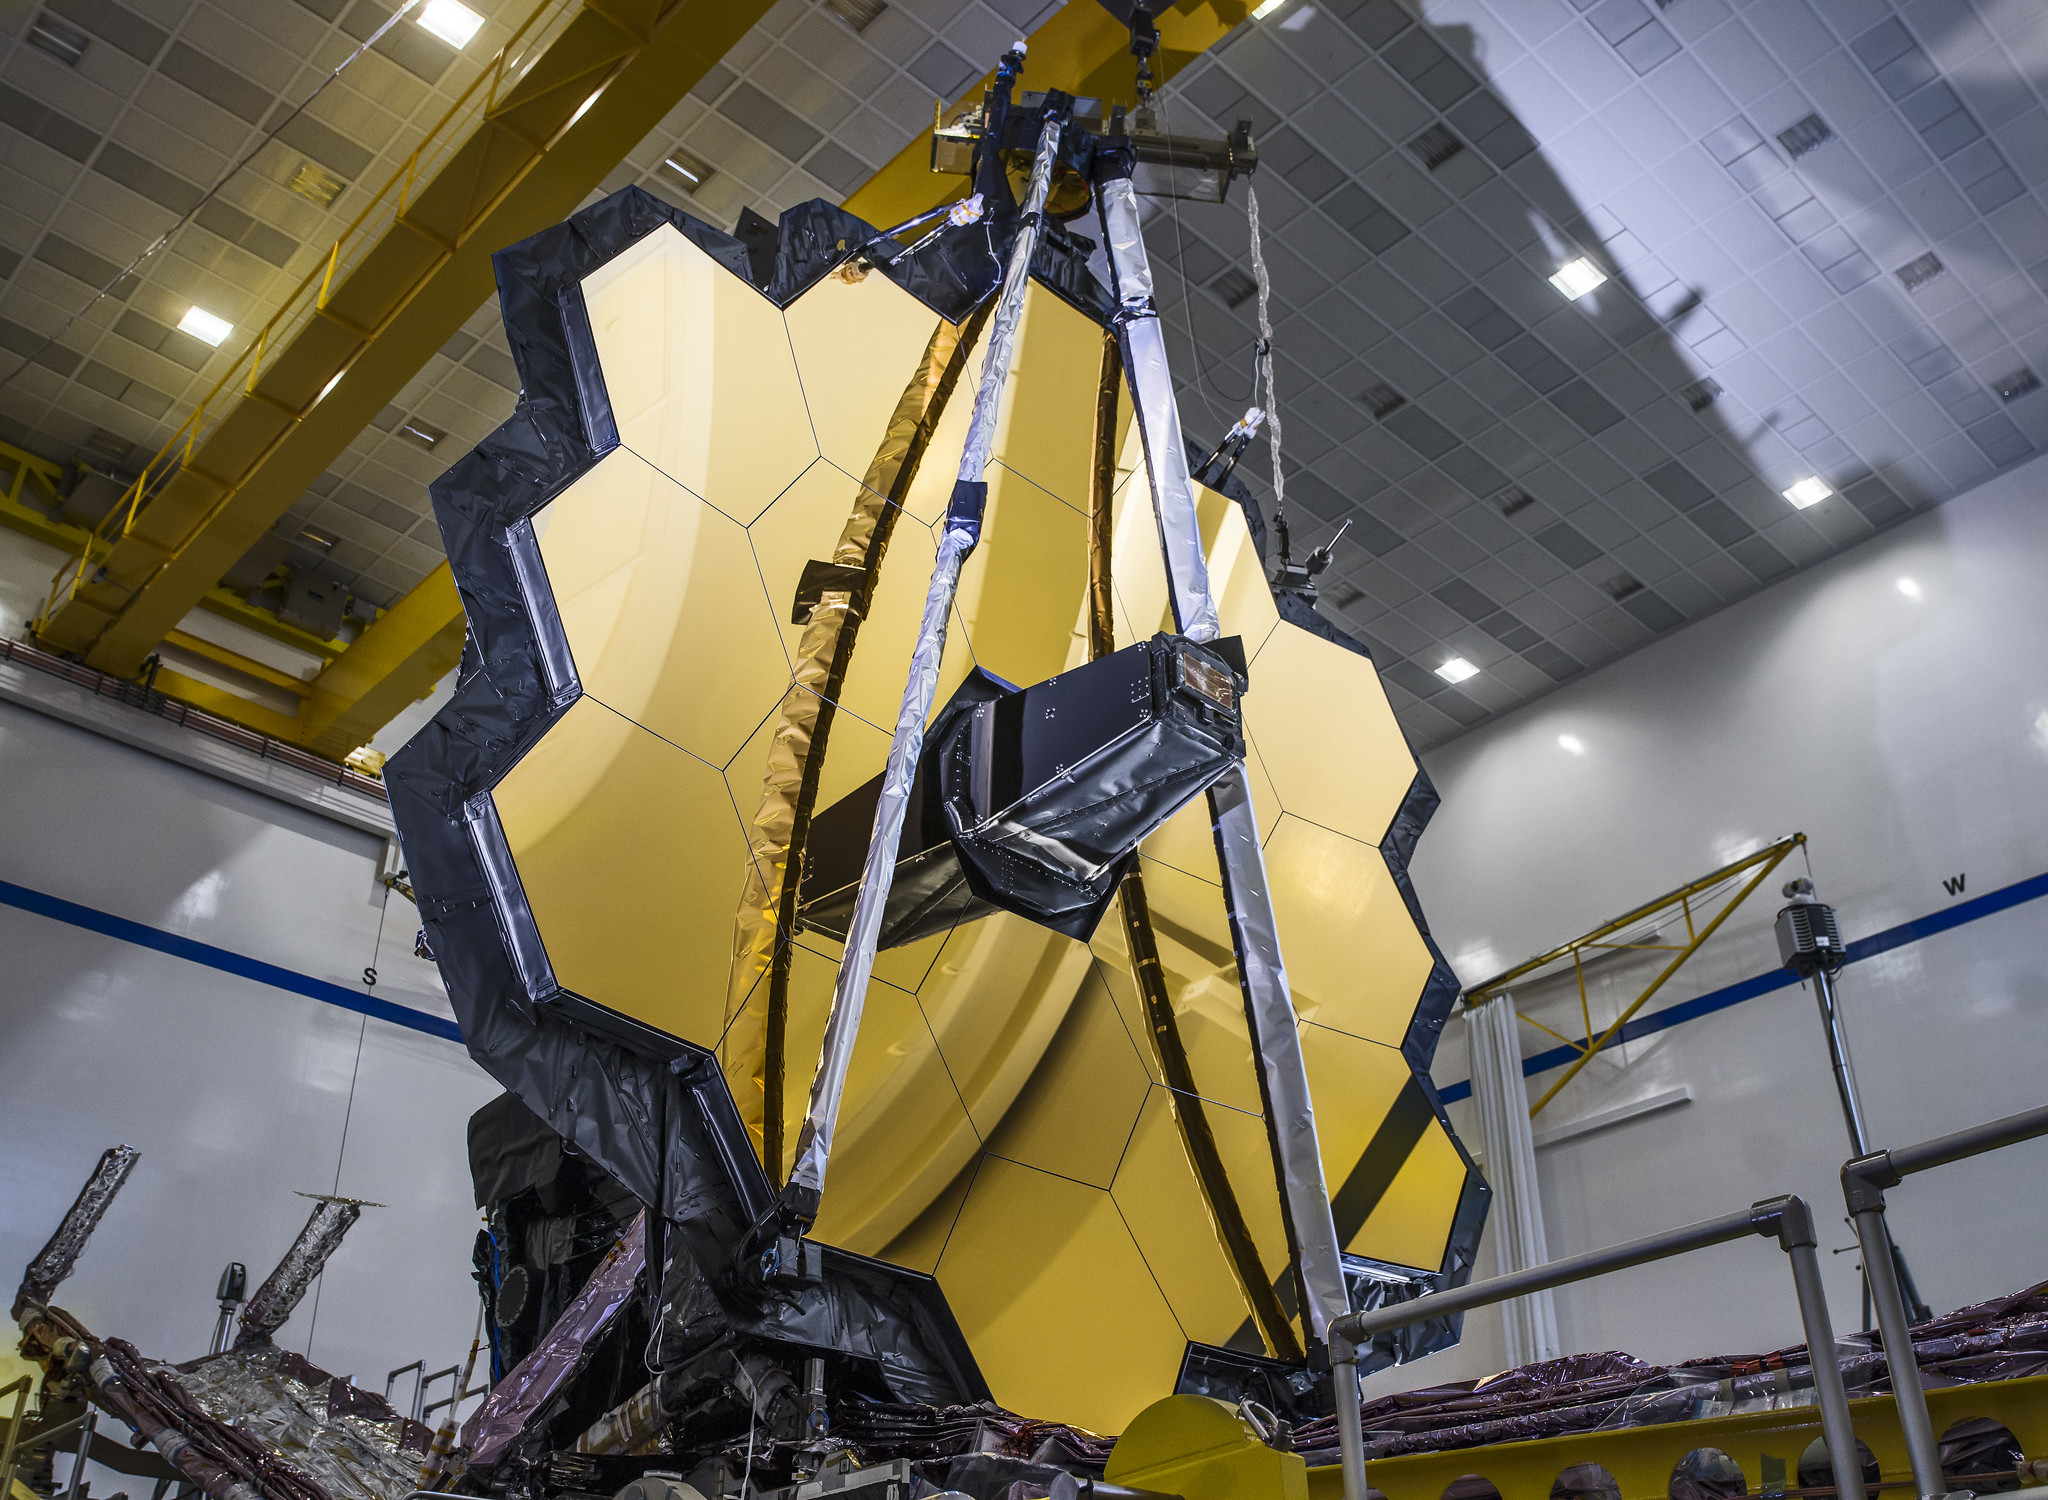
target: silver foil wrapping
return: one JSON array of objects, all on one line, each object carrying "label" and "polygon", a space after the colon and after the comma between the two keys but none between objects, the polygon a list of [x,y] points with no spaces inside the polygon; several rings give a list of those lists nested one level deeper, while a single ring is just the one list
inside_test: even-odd
[{"label": "silver foil wrapping", "polygon": [[1161,324],[1153,302],[1153,282],[1139,224],[1135,194],[1128,178],[1098,183],[1097,194],[1119,307],[1118,333],[1151,483],[1153,502],[1179,632],[1200,643],[1215,640],[1222,632],[1211,591]]},{"label": "silver foil wrapping", "polygon": [[876,817],[852,917],[790,1179],[790,1186],[821,1194],[839,1110],[890,891],[911,787],[915,779],[942,663],[947,624],[963,563],[975,541],[965,528],[949,528],[942,540],[876,807]]},{"label": "silver foil wrapping", "polygon": [[[1306,1302],[1302,1318],[1313,1340],[1323,1342],[1330,1319],[1349,1311],[1339,1246],[1318,1146],[1314,1114],[1267,882],[1248,782],[1241,767],[1209,789],[1215,836],[1251,1038],[1258,1052],[1271,1146]],[[1201,642],[1220,635],[1163,337],[1151,295],[1152,279],[1131,183],[1115,178],[1097,185],[1098,202],[1119,305],[1118,332],[1144,450],[1176,621],[1182,634]]]},{"label": "silver foil wrapping", "polygon": [[469,1466],[480,1467],[495,1463],[540,1407],[546,1403],[579,1366],[589,1345],[631,1298],[645,1258],[645,1212],[640,1213],[574,1299],[527,1358],[501,1379],[462,1428],[462,1443],[469,1451]]},{"label": "silver foil wrapping", "polygon": [[338,1199],[323,1199],[317,1202],[300,1234],[275,1269],[244,1306],[236,1342],[237,1349],[267,1341],[294,1310],[361,1212],[360,1204]]},{"label": "silver foil wrapping", "polygon": [[992,320],[976,397],[958,473],[961,482],[980,483],[992,450],[1002,391],[1012,362],[1025,288],[1038,237],[1038,222],[1049,191],[1053,160],[1064,121],[1053,117],[1043,127],[1024,206],[1024,219],[1007,264],[996,313]]},{"label": "silver foil wrapping", "polygon": [[[831,1006],[788,1185],[790,1191],[821,1196],[835,1126],[892,883],[908,799],[934,702],[949,617],[962,563],[977,541],[978,517],[973,525],[949,525],[941,541],[876,808],[876,817]],[[986,353],[958,476],[962,484],[980,484],[991,454],[1002,395],[1011,364],[1041,218],[1064,120],[1054,115],[1043,126],[1019,229],[990,326]]]},{"label": "silver foil wrapping", "polygon": [[319,1483],[336,1500],[401,1500],[415,1489],[422,1454],[403,1448],[408,1425],[402,1418],[380,1421],[350,1414],[332,1415],[329,1384],[307,1384],[286,1371],[292,1357],[273,1347],[239,1348],[184,1372],[165,1366],[153,1367],[153,1374],[180,1384],[210,1416],[245,1433]]},{"label": "silver foil wrapping", "polygon": [[29,1301],[46,1305],[57,1286],[70,1275],[91,1234],[138,1161],[140,1152],[131,1146],[120,1145],[107,1149],[52,1237],[26,1267],[16,1305]]},{"label": "silver foil wrapping", "polygon": [[1259,1060],[1269,1120],[1308,1303],[1304,1319],[1315,1341],[1324,1341],[1329,1322],[1350,1309],[1320,1153],[1314,1111],[1270,897],[1248,781],[1241,763],[1209,790],[1215,835],[1252,1038]]}]

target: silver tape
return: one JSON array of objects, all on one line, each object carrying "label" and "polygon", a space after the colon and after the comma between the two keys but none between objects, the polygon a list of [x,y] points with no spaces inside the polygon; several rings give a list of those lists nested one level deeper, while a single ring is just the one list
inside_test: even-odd
[{"label": "silver tape", "polygon": [[1022,227],[1013,246],[995,315],[992,319],[974,407],[957,477],[969,483],[981,481],[992,450],[1002,391],[1012,362],[1025,288],[1035,250],[1039,219],[1049,191],[1052,165],[1064,121],[1055,116],[1044,124],[1024,206]]},{"label": "silver tape", "polygon": [[[1349,1310],[1338,1241],[1317,1140],[1315,1116],[1277,932],[1248,781],[1241,765],[1209,789],[1215,836],[1247,1016],[1262,1072],[1276,1174],[1295,1241],[1306,1302],[1304,1322],[1313,1339],[1323,1342],[1329,1322]],[[1098,202],[1116,286],[1120,340],[1144,448],[1175,618],[1180,632],[1197,641],[1214,640],[1222,631],[1211,590],[1163,336],[1151,297],[1152,279],[1131,185],[1123,179],[1098,185]]]},{"label": "silver tape", "polygon": [[[877,804],[876,817],[816,1070],[787,1188],[821,1196],[837,1117],[859,1027],[897,857],[906,810],[936,692],[948,621],[963,561],[976,544],[978,527],[952,526],[943,534]],[[958,477],[964,483],[980,483],[992,451],[1001,398],[1014,354],[1016,335],[1064,119],[1053,115],[1044,122],[1019,229],[995,310]]]},{"label": "silver tape", "polygon": [[1116,321],[1152,489],[1153,503],[1179,632],[1200,643],[1216,639],[1222,630],[1211,592],[1162,329],[1152,302],[1152,278],[1137,215],[1135,195],[1127,178],[1098,185],[1098,200],[1120,308]]},{"label": "silver tape", "polygon": [[938,681],[950,613],[962,564],[975,540],[965,528],[953,528],[942,540],[878,799],[875,822],[812,1085],[806,1118],[799,1134],[789,1185],[821,1194],[836,1121],[863,1009],[911,790]]},{"label": "silver tape", "polygon": [[1153,308],[1154,284],[1143,243],[1134,187],[1130,178],[1119,178],[1099,185],[1098,193],[1117,300],[1123,308],[1140,314]]},{"label": "silver tape", "polygon": [[1324,1341],[1329,1322],[1350,1309],[1320,1153],[1313,1104],[1272,907],[1250,790],[1241,764],[1213,785],[1210,795],[1214,829],[1252,1039],[1259,1058],[1284,1197],[1294,1229],[1308,1304],[1304,1320],[1315,1340]]}]

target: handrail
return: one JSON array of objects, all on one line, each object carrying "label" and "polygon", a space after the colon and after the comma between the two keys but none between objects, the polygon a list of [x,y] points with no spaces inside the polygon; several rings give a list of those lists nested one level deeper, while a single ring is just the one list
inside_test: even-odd
[{"label": "handrail", "polygon": [[1835,1342],[1820,1276],[1811,1211],[1802,1198],[1790,1195],[1753,1204],[1749,1209],[1385,1307],[1344,1315],[1329,1324],[1329,1346],[1346,1500],[1368,1500],[1357,1362],[1359,1344],[1379,1333],[1754,1235],[1776,1238],[1789,1259],[1806,1338],[1831,1466],[1840,1497],[1861,1493],[1860,1464]]},{"label": "handrail", "polygon": [[[93,529],[75,565],[58,571],[39,617],[45,619],[89,577],[96,552],[102,555],[131,532],[151,489],[188,465],[210,409],[247,366],[245,385],[253,393],[266,349],[283,347],[288,337],[326,308],[337,277],[355,266],[357,253],[375,244],[388,224],[381,213],[372,235],[371,217],[399,189],[390,207],[389,224],[401,220],[423,164],[453,153],[461,144],[451,127],[471,112],[485,118],[497,104],[500,85],[523,76],[532,51],[521,43],[539,43],[548,12],[574,12],[580,0],[539,0],[495,55],[447,107],[332,244],[330,250],[304,276],[132,482],[119,501]],[[223,484],[222,504],[236,486],[231,480]],[[356,357],[352,354],[342,367],[344,374]],[[197,523],[202,527],[213,518],[211,512]],[[319,403],[319,395],[295,418]],[[481,108],[471,110],[482,90]]]},{"label": "handrail", "polygon": [[11,1494],[15,1457],[18,1439],[29,1397],[34,1388],[34,1376],[24,1374],[15,1381],[0,1389],[0,1398],[10,1395],[16,1396],[15,1409],[9,1421],[4,1449],[0,1449],[0,1488]]},{"label": "handrail", "polygon": [[1910,1337],[1910,1325],[1885,1216],[1885,1189],[1899,1185],[1904,1177],[2048,1134],[2048,1105],[1901,1148],[1877,1151],[1851,1160],[1840,1169],[1844,1198],[1856,1231],[1899,1412],[1901,1429],[1922,1500],[1944,1495],[1946,1483]]}]

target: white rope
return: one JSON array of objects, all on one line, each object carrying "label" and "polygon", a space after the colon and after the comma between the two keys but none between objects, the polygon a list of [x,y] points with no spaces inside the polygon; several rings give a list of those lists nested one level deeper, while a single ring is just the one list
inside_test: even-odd
[{"label": "white rope", "polygon": [[[1281,463],[1281,419],[1274,382],[1272,353],[1273,335],[1269,314],[1270,279],[1262,252],[1259,209],[1255,190],[1248,180],[1246,186],[1251,255],[1257,288],[1257,310],[1260,339],[1257,360],[1257,378],[1263,382],[1265,412],[1269,441],[1276,516],[1284,516],[1284,481]],[[1258,403],[1258,393],[1255,389],[1252,399]]]}]

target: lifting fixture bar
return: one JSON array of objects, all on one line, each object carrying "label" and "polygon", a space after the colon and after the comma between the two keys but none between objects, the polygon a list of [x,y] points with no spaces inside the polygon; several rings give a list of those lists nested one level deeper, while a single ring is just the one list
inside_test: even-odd
[{"label": "lifting fixture bar", "polygon": [[[992,317],[976,399],[888,757],[869,846],[791,1172],[780,1197],[784,1214],[808,1228],[817,1217],[836,1124],[891,887],[910,793],[936,693],[947,627],[963,564],[978,542],[987,492],[985,479],[1055,160],[1073,101],[1049,94],[1019,228]],[[1005,54],[1001,83],[1004,99],[1023,63],[1022,51]]]},{"label": "lifting fixture bar", "polygon": [[[1331,1321],[1350,1306],[1336,1228],[1322,1163],[1311,1096],[1267,878],[1249,779],[1241,763],[1207,791],[1213,834],[1286,1233],[1308,1342],[1321,1345]],[[1128,162],[1105,150],[1097,154],[1095,191],[1117,302],[1114,324],[1141,440],[1176,628],[1194,641],[1213,641],[1223,633],[1210,581],[1149,263]]]}]

